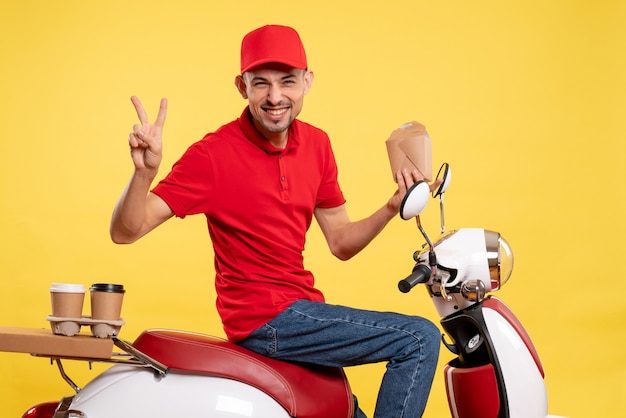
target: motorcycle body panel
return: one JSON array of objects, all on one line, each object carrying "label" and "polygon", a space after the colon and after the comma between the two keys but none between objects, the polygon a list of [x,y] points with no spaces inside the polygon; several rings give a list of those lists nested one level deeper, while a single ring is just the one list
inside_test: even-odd
[{"label": "motorcycle body panel", "polygon": [[230,379],[172,371],[162,377],[145,368],[117,364],[98,376],[74,396],[69,409],[80,411],[88,418],[107,418],[113,416],[120,418],[128,418],[141,416],[160,417],[188,416],[199,417],[222,418],[248,417],[261,418],[267,417],[288,418],[288,414],[276,401],[260,390],[246,384]]},{"label": "motorcycle body panel", "polygon": [[443,319],[442,325],[455,341],[454,350],[460,356],[448,364],[444,370],[449,403],[453,418],[545,418],[547,414],[547,397],[542,368],[535,349],[526,332],[510,310],[498,299],[492,297],[483,302],[478,303],[467,309]]}]

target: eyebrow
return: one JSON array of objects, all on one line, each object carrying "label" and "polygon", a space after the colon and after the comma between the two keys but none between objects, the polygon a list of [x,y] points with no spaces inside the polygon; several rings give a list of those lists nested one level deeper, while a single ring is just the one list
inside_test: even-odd
[{"label": "eyebrow", "polygon": [[[281,82],[282,81],[293,78],[297,78],[297,75],[292,73],[289,73],[280,78]],[[269,79],[265,77],[261,76],[255,76],[249,81],[269,81]]]}]

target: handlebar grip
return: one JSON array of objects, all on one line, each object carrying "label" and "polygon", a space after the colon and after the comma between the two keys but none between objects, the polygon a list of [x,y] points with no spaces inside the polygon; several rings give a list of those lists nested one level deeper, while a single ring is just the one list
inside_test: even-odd
[{"label": "handlebar grip", "polygon": [[421,263],[416,265],[411,274],[407,277],[399,282],[398,285],[399,290],[404,293],[408,293],[412,288],[418,284],[422,283],[426,283],[430,279],[431,273],[431,269],[426,265]]}]

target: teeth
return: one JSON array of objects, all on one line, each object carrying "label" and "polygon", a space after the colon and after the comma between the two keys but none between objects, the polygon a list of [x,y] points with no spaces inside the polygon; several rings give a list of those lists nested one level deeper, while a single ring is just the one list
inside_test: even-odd
[{"label": "teeth", "polygon": [[287,109],[279,109],[275,110],[271,109],[266,110],[270,115],[277,116],[281,115],[287,111]]}]

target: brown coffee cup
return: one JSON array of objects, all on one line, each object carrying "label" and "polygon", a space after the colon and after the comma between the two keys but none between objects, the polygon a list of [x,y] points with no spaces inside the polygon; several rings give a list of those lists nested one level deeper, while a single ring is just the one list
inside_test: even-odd
[{"label": "brown coffee cup", "polygon": [[95,283],[90,288],[91,310],[91,315],[92,319],[103,320],[113,320],[115,321],[120,319],[123,299],[125,291],[122,284],[116,284]]},{"label": "brown coffee cup", "polygon": [[52,315],[53,317],[79,319],[82,317],[82,312],[85,294],[85,287],[80,284],[71,284],[53,283],[50,288]]}]

